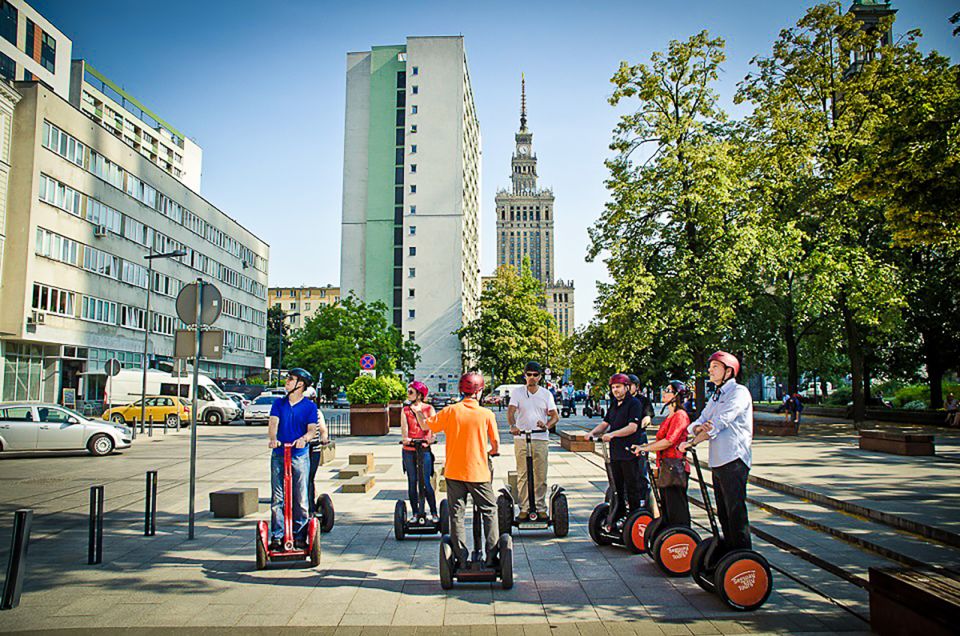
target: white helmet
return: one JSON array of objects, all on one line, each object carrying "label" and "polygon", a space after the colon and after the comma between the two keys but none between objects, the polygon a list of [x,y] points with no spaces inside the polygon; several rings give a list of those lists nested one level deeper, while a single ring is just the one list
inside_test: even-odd
[{"label": "white helmet", "polygon": [[306,398],[311,400],[315,400],[317,396],[317,391],[312,385],[305,390],[303,394]]}]

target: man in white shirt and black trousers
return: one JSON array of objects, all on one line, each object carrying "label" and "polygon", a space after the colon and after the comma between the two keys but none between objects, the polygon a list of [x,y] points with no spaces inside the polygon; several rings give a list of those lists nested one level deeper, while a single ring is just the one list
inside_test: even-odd
[{"label": "man in white shirt and black trousers", "polygon": [[[527,469],[526,465],[527,453],[532,451],[534,472],[535,510],[541,519],[547,517],[546,503],[549,431],[554,428],[559,419],[555,400],[550,391],[538,385],[542,375],[542,369],[539,363],[532,361],[526,364],[524,371],[525,386],[516,388],[511,392],[507,417],[511,433],[514,437],[517,479],[517,487],[520,497],[520,520],[528,520],[532,505],[528,500]],[[528,449],[525,438],[520,436],[527,431],[532,431],[531,445],[533,449]]]}]

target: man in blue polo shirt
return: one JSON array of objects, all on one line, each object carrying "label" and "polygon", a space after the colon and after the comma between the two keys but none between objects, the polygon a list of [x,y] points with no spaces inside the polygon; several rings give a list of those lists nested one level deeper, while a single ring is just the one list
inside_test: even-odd
[{"label": "man in blue polo shirt", "polygon": [[[292,466],[293,524],[295,544],[298,549],[304,549],[306,545],[305,535],[309,512],[308,494],[309,452],[307,445],[315,436],[318,422],[318,410],[315,404],[304,397],[304,392],[313,382],[312,374],[301,368],[294,368],[288,374],[285,381],[286,397],[273,402],[268,424],[269,448],[273,449],[271,460],[271,484],[272,488],[271,517],[271,550],[280,550],[283,537],[283,519],[284,501],[283,474],[284,444],[293,444],[291,455]],[[321,441],[326,443],[326,429],[321,428]]]}]

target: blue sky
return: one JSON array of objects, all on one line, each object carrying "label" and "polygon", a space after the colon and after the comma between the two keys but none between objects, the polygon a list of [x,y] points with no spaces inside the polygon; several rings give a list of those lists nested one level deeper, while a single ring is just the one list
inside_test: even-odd
[{"label": "blue sky", "polygon": [[[540,185],[555,190],[557,275],[577,285],[576,323],[584,324],[592,317],[596,283],[606,275],[602,263],[586,263],[587,230],[606,202],[604,162],[617,114],[607,103],[611,77],[621,61],[646,62],[652,52],[703,29],[726,38],[728,59],[718,88],[724,105],[733,115],[744,112],[731,103],[736,84],[748,72],[750,57],[767,52],[780,29],[795,24],[811,0],[572,2],[311,2],[304,0],[247,1],[33,0],[32,5],[74,41],[74,57],[82,57],[202,146],[204,152],[203,195],[271,245],[270,285],[338,284],[346,52],[405,41],[407,35],[464,35],[483,141],[482,190],[482,270],[488,274],[495,265],[494,193],[509,182],[509,162],[518,123],[520,75],[526,73],[529,123],[539,160]],[[898,0],[897,34],[917,26],[924,31],[923,50],[935,49],[958,59],[960,39],[952,37],[947,19],[960,5],[952,0]]]}]

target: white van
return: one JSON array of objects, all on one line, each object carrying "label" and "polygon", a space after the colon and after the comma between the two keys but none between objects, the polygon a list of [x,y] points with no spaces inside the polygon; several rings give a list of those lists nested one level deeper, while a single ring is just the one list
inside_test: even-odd
[{"label": "white van", "polygon": [[[240,413],[240,408],[207,376],[200,374],[198,378],[198,420],[211,425],[218,425],[234,420]],[[113,405],[124,404],[140,399],[142,388],[142,371],[135,369],[125,369],[112,378],[107,378],[105,390],[105,403]],[[147,371],[146,395],[179,395],[191,400],[192,373],[179,377],[167,372],[152,369]]]},{"label": "white van", "polygon": [[522,388],[526,385],[520,384],[501,384],[494,389],[493,393],[498,396],[502,399],[506,399],[511,394],[513,390],[518,388]]}]

